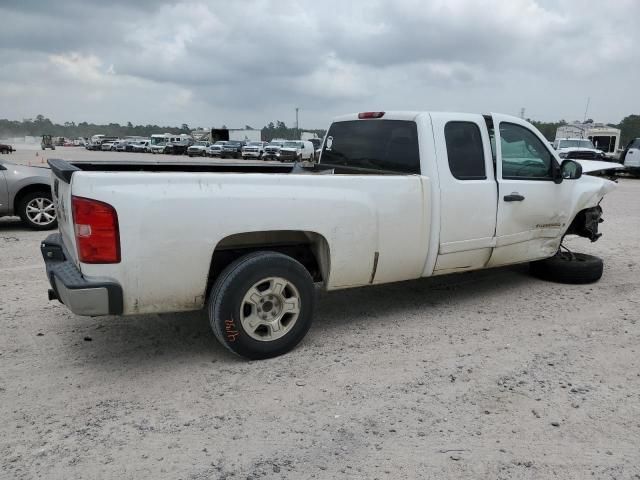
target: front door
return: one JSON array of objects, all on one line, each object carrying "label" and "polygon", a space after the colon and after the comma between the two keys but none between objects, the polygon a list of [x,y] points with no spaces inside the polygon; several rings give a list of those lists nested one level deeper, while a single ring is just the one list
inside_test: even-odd
[{"label": "front door", "polygon": [[526,123],[512,117],[493,115],[498,185],[498,203],[495,247],[488,266],[496,266],[543,258],[553,255],[559,247],[562,232],[566,229],[570,218],[572,193],[575,182],[566,181],[559,184],[554,183],[553,178],[554,170],[559,168],[558,162],[551,150],[545,138]]}]

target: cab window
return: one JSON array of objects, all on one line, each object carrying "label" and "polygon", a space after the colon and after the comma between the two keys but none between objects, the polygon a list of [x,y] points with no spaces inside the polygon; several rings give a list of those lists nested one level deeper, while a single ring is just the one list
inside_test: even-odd
[{"label": "cab window", "polygon": [[553,156],[540,139],[531,130],[516,124],[504,122],[500,124],[500,136],[502,155],[502,178],[509,179],[552,180],[552,174]]},{"label": "cab window", "polygon": [[486,179],[485,168],[485,163],[483,143],[480,130],[477,124],[472,122],[458,121],[447,122],[444,130],[450,171],[455,178],[461,180],[475,180]]}]

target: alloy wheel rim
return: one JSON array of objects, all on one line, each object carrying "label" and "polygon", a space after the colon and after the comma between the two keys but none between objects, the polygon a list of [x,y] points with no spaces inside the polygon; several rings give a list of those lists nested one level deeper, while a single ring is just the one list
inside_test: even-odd
[{"label": "alloy wheel rim", "polygon": [[280,277],[267,277],[255,283],[244,295],[240,308],[240,317],[242,326],[246,333],[252,338],[259,341],[272,341],[280,339],[290,332],[299,318],[301,307],[301,301],[298,289],[289,281]]},{"label": "alloy wheel rim", "polygon": [[26,207],[26,213],[30,221],[38,225],[42,226],[50,224],[55,221],[56,217],[54,204],[51,200],[43,197],[39,197],[31,200]]}]

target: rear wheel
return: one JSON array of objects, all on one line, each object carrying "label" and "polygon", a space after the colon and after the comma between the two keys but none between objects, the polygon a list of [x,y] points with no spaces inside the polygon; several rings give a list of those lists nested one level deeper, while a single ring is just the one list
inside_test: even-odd
[{"label": "rear wheel", "polygon": [[603,263],[602,259],[591,255],[569,252],[558,252],[554,257],[530,263],[530,272],[535,276],[542,279],[561,283],[572,284],[583,284],[596,282],[602,277],[603,271]]},{"label": "rear wheel", "polygon": [[306,334],[312,323],[315,299],[315,293],[313,281],[307,270],[296,260],[280,253],[263,251],[249,254],[235,261],[221,273],[211,290],[208,301],[208,310],[211,327],[217,339],[228,349],[238,355],[251,359],[264,359],[284,354],[294,348]]},{"label": "rear wheel", "polygon": [[51,198],[50,192],[41,191],[30,193],[21,199],[18,208],[18,213],[23,222],[30,228],[36,230],[43,230],[52,229],[57,226],[57,221],[55,207]]}]

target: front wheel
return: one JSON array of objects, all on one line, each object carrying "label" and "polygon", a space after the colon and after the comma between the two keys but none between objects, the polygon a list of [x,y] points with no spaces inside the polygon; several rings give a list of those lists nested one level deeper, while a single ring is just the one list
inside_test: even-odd
[{"label": "front wheel", "polygon": [[50,192],[41,191],[30,193],[21,199],[18,208],[18,214],[23,222],[30,228],[36,230],[46,230],[55,228],[57,225],[57,221],[55,207],[52,200]]},{"label": "front wheel", "polygon": [[227,267],[220,275],[211,289],[208,301],[208,310],[211,327],[217,339],[228,349],[236,354],[249,359],[264,359],[281,355],[293,349],[306,334],[312,324],[315,300],[315,293],[313,280],[308,271],[296,260],[288,256],[274,252],[263,251],[249,254],[240,258]]},{"label": "front wheel", "polygon": [[550,258],[530,263],[530,270],[531,274],[539,278],[555,282],[570,284],[584,284],[596,282],[602,277],[603,271],[603,263],[602,259],[591,255],[571,252],[558,252],[556,255]]}]

